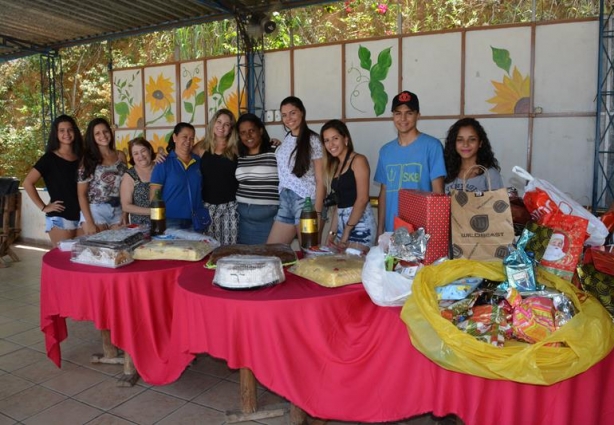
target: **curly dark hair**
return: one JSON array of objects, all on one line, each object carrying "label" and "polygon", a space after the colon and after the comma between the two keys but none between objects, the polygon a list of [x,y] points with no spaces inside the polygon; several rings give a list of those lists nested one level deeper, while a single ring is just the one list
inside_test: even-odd
[{"label": "curly dark hair", "polygon": [[115,150],[115,140],[114,133],[108,121],[104,118],[98,118],[93,119],[89,123],[85,135],[85,151],[83,157],[84,176],[87,177],[93,175],[97,165],[102,164],[103,159],[99,148],[95,140],[94,133],[95,127],[102,124],[107,127],[111,135],[111,140],[109,146],[110,150]]},{"label": "curly dark hair", "polygon": [[[247,122],[253,123],[258,129],[262,130],[262,140],[259,149],[259,153],[263,153],[268,152],[272,150],[272,144],[268,133],[262,121],[259,117],[252,113],[244,113],[238,118],[236,125],[237,133],[242,123]],[[246,146],[240,141],[238,148],[239,157],[243,157],[248,154],[248,150]],[[240,140],[240,134],[239,137]]]},{"label": "curly dark hair", "polygon": [[500,167],[498,162],[494,155],[489,139],[482,126],[475,118],[467,117],[459,120],[450,127],[446,139],[444,150],[444,157],[447,174],[445,181],[447,183],[454,181],[459,175],[462,160],[456,149],[456,140],[459,132],[462,127],[472,127],[475,131],[481,144],[478,150],[477,155],[476,163],[487,168],[494,168],[500,171]]}]

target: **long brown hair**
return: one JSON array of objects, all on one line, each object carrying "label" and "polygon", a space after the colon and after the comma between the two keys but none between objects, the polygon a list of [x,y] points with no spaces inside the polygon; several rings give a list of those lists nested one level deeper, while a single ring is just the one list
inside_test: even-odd
[{"label": "long brown hair", "polygon": [[331,155],[325,147],[324,138],[324,131],[331,129],[337,131],[340,135],[348,140],[347,147],[346,158],[349,158],[354,151],[352,139],[347,125],[340,120],[334,119],[325,123],[320,130],[320,138],[325,152],[323,169],[324,170],[326,186],[330,189],[330,185],[340,162],[338,158]]},{"label": "long brown hair", "polygon": [[296,146],[291,155],[295,157],[294,166],[292,172],[294,174],[299,178],[306,174],[310,167],[311,159],[311,148],[310,139],[313,134],[317,137],[317,134],[308,128],[306,121],[306,110],[302,101],[298,98],[294,96],[290,96],[281,101],[280,108],[288,104],[292,105],[301,111],[303,116],[299,131],[297,138]]}]

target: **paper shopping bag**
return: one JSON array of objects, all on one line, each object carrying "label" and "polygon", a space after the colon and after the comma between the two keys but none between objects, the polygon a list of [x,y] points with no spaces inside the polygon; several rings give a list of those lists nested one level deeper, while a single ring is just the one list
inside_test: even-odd
[{"label": "paper shopping bag", "polygon": [[[507,189],[490,190],[483,192],[466,192],[466,179],[461,190],[451,190],[451,230],[453,258],[463,258],[475,260],[490,260],[503,259],[507,253],[507,246],[513,242],[514,236],[514,231],[510,205]],[[483,167],[487,180],[490,189],[490,179],[487,170]]]}]

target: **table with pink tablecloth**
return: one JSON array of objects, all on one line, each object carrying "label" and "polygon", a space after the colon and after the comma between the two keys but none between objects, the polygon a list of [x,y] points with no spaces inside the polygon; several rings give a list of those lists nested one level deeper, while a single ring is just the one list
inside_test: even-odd
[{"label": "table with pink tablecloth", "polygon": [[373,422],[393,421],[430,412],[438,416],[455,414],[468,424],[607,424],[614,419],[614,357],[613,353],[584,373],[551,386],[540,386],[485,379],[443,369],[418,352],[411,344],[407,328],[400,318],[400,308],[385,308],[374,305],[360,284],[337,288],[325,288],[287,272],[285,282],[276,286],[247,291],[229,291],[212,285],[214,271],[205,269],[202,262],[158,261],[138,261],[119,269],[107,269],[71,263],[69,254],[54,250],[44,255],[41,280],[41,328],[45,333],[48,355],[59,366],[61,358],[59,343],[67,337],[65,318],[93,321],[99,329],[110,329],[113,343],[130,354],[141,377],[150,384],[169,384],[178,378],[197,353],[206,353],[226,360],[231,368],[249,368],[261,384],[282,396],[315,417],[348,421]]},{"label": "table with pink tablecloth", "polygon": [[[40,326],[45,335],[46,348],[49,358],[60,367],[61,357],[60,343],[68,336],[65,318],[92,321],[98,329],[109,329],[113,344],[129,353],[140,376],[146,381],[152,383],[162,383],[174,381],[180,375],[174,372],[171,379],[167,374],[172,371],[166,366],[173,315],[173,302],[177,280],[182,268],[193,263],[182,261],[137,261],[116,269],[79,264],[70,261],[70,252],[64,252],[54,249],[43,256],[41,275]],[[177,360],[183,356],[177,355]]]},{"label": "table with pink tablecloth", "polygon": [[582,374],[551,386],[540,386],[480,378],[443,369],[418,352],[411,344],[407,328],[400,318],[400,308],[385,308],[374,305],[360,284],[337,288],[326,288],[286,272],[287,281],[277,286],[250,291],[229,291],[211,285],[213,272],[195,264],[187,267],[181,273],[174,301],[173,344],[182,353],[206,353],[227,360],[231,368],[249,368],[261,384],[289,400],[314,417],[347,421],[374,422],[392,421],[431,412],[438,416],[456,414],[467,424],[609,424],[614,416],[614,353]]}]

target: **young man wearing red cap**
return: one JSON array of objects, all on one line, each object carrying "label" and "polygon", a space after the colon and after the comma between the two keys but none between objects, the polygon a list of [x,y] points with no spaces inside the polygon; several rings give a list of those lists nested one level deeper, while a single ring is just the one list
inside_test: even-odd
[{"label": "young man wearing red cap", "polygon": [[415,189],[440,193],[444,193],[444,178],[446,174],[442,143],[434,137],[422,133],[416,128],[420,113],[419,102],[417,95],[408,91],[403,91],[394,97],[392,104],[393,121],[398,133],[398,138],[384,145],[380,150],[378,162],[374,180],[381,184],[379,197],[378,216],[378,236],[386,231],[393,231],[393,225],[394,217],[398,215],[398,193],[400,189]]}]

